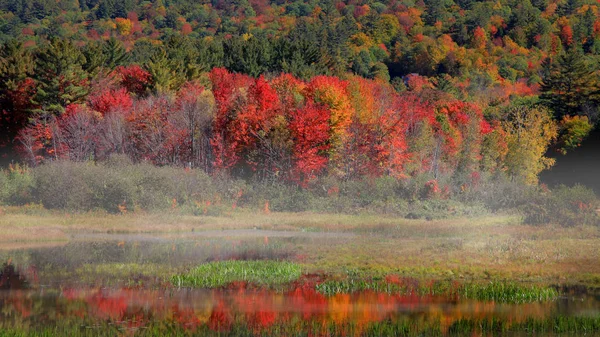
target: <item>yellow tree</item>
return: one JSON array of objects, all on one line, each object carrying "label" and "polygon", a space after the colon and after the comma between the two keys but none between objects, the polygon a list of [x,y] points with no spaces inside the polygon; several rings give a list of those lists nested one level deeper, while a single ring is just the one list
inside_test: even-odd
[{"label": "yellow tree", "polygon": [[130,35],[133,27],[133,23],[129,19],[123,18],[116,18],[115,21],[117,29],[120,35],[125,36],[126,36]]},{"label": "yellow tree", "polygon": [[538,181],[538,174],[543,170],[551,167],[554,163],[554,159],[544,156],[551,144],[557,137],[557,126],[548,110],[542,107],[525,104],[514,104],[507,108],[502,122],[502,126],[505,132],[508,151],[505,158],[505,164],[507,173],[513,178],[524,182],[528,184],[536,184]]}]

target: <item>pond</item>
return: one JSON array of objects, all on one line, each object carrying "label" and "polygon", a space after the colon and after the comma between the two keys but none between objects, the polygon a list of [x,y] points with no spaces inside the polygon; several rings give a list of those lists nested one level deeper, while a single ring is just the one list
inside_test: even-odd
[{"label": "pond", "polygon": [[343,245],[354,239],[351,234],[251,231],[201,232],[183,235],[115,234],[95,234],[75,235],[67,242],[27,247],[10,247],[0,252],[0,257],[6,262],[0,276],[0,336],[39,335],[119,335],[128,336],[135,335],[304,336],[367,336],[396,335],[400,336],[495,335],[521,336],[572,335],[597,335],[600,331],[600,295],[583,292],[562,292],[558,298],[548,301],[514,304],[472,300],[443,295],[427,295],[365,291],[327,295],[318,292],[314,285],[321,281],[319,275],[304,275],[301,280],[282,287],[262,287],[239,283],[216,289],[178,288],[169,283],[169,276],[208,261],[235,259],[248,260],[275,259],[279,260],[302,259],[303,250],[312,245]]}]

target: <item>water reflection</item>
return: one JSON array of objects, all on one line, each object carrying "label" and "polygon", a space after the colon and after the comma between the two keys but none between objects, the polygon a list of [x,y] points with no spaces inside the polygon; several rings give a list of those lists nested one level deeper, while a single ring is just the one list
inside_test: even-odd
[{"label": "water reflection", "polygon": [[207,325],[210,329],[228,329],[235,322],[243,321],[245,325],[257,329],[265,329],[275,324],[295,322],[301,320],[323,325],[352,323],[357,329],[377,321],[408,319],[427,325],[439,323],[444,332],[456,321],[468,319],[494,319],[514,323],[521,323],[528,319],[544,319],[559,315],[579,316],[600,314],[598,302],[590,297],[578,300],[564,299],[551,302],[514,305],[463,300],[458,301],[441,297],[427,296],[405,296],[366,292],[351,294],[341,294],[329,297],[319,294],[311,286],[300,286],[290,291],[282,292],[260,289],[250,289],[240,284],[234,289],[208,290],[176,289],[156,290],[92,288],[88,289],[36,290],[16,290],[0,292],[0,321],[29,326],[45,326],[58,324],[62,320],[84,317],[98,322],[109,321],[127,328],[140,327],[156,322],[167,321],[176,323],[187,330]]},{"label": "water reflection", "polygon": [[[254,334],[269,335],[278,330],[282,336],[298,335],[301,330],[307,336],[306,329],[316,329],[314,335],[359,335],[370,328],[374,336],[405,331],[405,326],[394,326],[387,330],[378,330],[372,326],[407,322],[411,328],[417,327],[416,334],[427,335],[418,329],[433,327],[437,334],[447,334],[464,325],[464,321],[492,320],[504,324],[501,329],[534,320],[546,320],[558,317],[591,317],[597,319],[598,326],[595,331],[600,332],[600,298],[590,295],[572,294],[550,302],[515,305],[433,296],[397,295],[369,292],[325,296],[315,291],[315,281],[310,276],[284,291],[262,289],[240,284],[217,290],[175,289],[159,281],[125,286],[121,282],[111,283],[109,279],[129,278],[140,273],[141,278],[163,272],[172,273],[206,261],[232,259],[298,259],[297,252],[304,253],[300,247],[310,244],[332,245],[345,243],[346,237],[290,236],[271,236],[268,240],[260,233],[248,238],[229,236],[216,238],[196,235],[191,238],[115,237],[84,237],[59,247],[47,247],[0,251],[0,259],[7,261],[0,271],[0,337],[3,329],[29,330],[59,327],[62,335],[70,335],[69,327],[109,331],[104,335],[114,335],[112,328],[131,332],[149,330],[158,324],[199,334],[234,330],[240,326]],[[331,330],[332,326],[347,326],[349,330]],[[121,275],[116,264],[124,266],[125,272]],[[56,335],[53,329],[48,335]]]},{"label": "water reflection", "polygon": [[15,268],[12,264],[10,260],[8,262],[3,264],[2,268],[0,271],[0,290],[17,289],[22,289],[26,288],[28,284],[25,278],[21,274],[17,272]]}]

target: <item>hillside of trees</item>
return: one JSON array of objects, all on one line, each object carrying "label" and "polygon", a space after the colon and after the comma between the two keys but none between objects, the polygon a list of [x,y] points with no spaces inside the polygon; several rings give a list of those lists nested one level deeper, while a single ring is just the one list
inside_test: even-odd
[{"label": "hillside of trees", "polygon": [[322,175],[344,180],[378,176],[415,177],[424,174],[436,181],[441,177],[451,177],[459,182],[450,188],[459,189],[482,178],[503,175],[528,184],[536,184],[540,172],[554,164],[547,151],[565,152],[578,146],[598,121],[600,41],[600,19],[597,1],[508,1],[294,1],[220,1],[6,0],[0,2],[0,154],[6,163],[18,160],[33,166],[52,160],[99,161],[116,154],[128,156],[132,161],[201,169],[210,174],[224,173],[261,181],[283,181],[305,187]]}]

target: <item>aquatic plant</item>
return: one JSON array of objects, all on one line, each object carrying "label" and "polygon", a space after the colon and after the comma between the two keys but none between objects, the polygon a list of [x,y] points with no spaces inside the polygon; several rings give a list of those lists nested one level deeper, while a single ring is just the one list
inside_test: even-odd
[{"label": "aquatic plant", "polygon": [[331,295],[364,291],[370,291],[401,294],[407,294],[448,296],[485,301],[493,301],[505,303],[523,303],[552,300],[558,296],[558,292],[553,288],[534,285],[529,286],[497,281],[486,283],[467,283],[463,284],[447,281],[436,281],[420,282],[410,279],[400,279],[396,282],[390,282],[386,280],[357,279],[351,277],[341,280],[328,280],[316,285],[316,290],[325,295]]},{"label": "aquatic plant", "polygon": [[552,300],[558,296],[558,292],[553,288],[534,285],[527,286],[514,283],[510,283],[494,281],[484,284],[476,283],[464,284],[461,288],[459,293],[461,297],[486,301],[492,301],[508,303],[525,303],[530,302]]},{"label": "aquatic plant", "polygon": [[459,319],[446,328],[437,321],[422,321],[405,318],[397,320],[387,320],[366,324],[360,324],[356,322],[328,323],[300,320],[274,323],[268,327],[258,329],[244,320],[236,320],[225,328],[211,328],[207,323],[187,327],[173,321],[154,322],[144,327],[136,327],[134,322],[118,322],[129,326],[123,326],[111,321],[101,322],[90,322],[84,319],[66,322],[58,326],[37,328],[31,327],[0,328],[0,337],[12,337],[31,336],[35,337],[66,336],[80,337],[85,336],[113,336],[118,335],[153,336],[218,336],[222,337],[291,336],[362,336],[366,337],[393,336],[465,336],[469,335],[504,336],[526,335],[595,336],[600,332],[600,317],[574,317],[558,316],[544,319],[530,318],[518,324],[493,318],[473,319]]},{"label": "aquatic plant", "polygon": [[171,280],[173,284],[179,287],[216,288],[238,281],[264,285],[271,285],[288,283],[297,279],[301,276],[301,268],[299,264],[282,261],[244,261],[231,260],[227,261],[220,261],[203,264],[191,270],[187,273],[173,276]]}]

